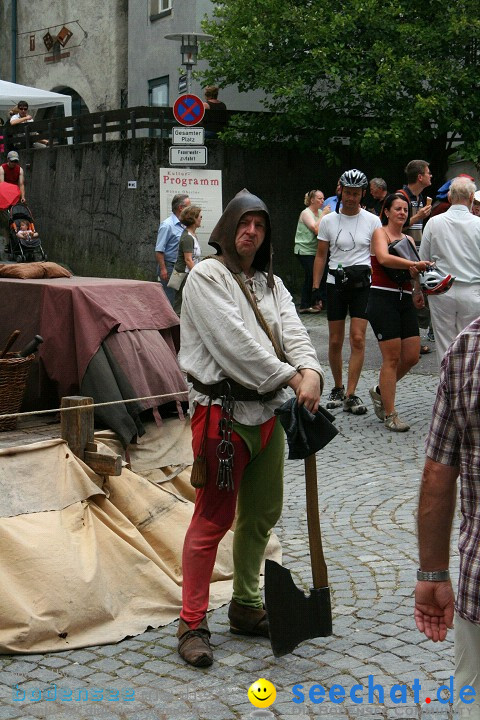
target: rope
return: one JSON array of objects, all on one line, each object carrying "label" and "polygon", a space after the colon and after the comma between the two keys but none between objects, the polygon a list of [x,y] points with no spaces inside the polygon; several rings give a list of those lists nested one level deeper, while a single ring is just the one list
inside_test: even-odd
[{"label": "rope", "polygon": [[20,413],[0,414],[0,419],[19,417],[26,417],[38,415],[50,414],[75,410],[89,410],[92,408],[109,406],[119,404],[124,404],[153,399],[158,399],[172,397],[180,395],[188,395],[188,391],[176,391],[176,392],[159,395],[155,395],[107,402],[61,408],[57,408],[45,410],[32,411]]}]

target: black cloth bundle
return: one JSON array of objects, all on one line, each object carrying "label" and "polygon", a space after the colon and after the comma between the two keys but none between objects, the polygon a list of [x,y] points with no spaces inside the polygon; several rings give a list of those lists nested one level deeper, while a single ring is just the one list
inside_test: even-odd
[{"label": "black cloth bundle", "polygon": [[286,434],[289,451],[288,459],[304,459],[322,449],[338,434],[338,430],[332,423],[335,417],[321,406],[314,415],[303,405],[299,406],[296,398],[292,397],[281,406],[275,410],[275,414],[278,416]]}]

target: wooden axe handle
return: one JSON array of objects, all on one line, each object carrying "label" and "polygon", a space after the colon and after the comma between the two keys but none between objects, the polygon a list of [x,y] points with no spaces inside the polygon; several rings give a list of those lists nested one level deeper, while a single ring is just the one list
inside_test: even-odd
[{"label": "wooden axe handle", "polygon": [[306,502],[309,542],[313,582],[313,587],[317,589],[319,588],[328,587],[328,576],[327,569],[323,552],[319,513],[316,462],[316,456],[314,454],[309,456],[304,460],[305,466],[306,492]]},{"label": "wooden axe handle", "polygon": [[14,330],[9,337],[5,346],[0,355],[0,359],[5,357],[6,354],[10,348],[14,343],[20,334],[20,330]]}]

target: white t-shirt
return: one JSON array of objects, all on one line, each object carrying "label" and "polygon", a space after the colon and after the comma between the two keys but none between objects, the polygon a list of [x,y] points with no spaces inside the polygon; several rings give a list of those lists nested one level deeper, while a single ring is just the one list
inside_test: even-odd
[{"label": "white t-shirt", "polygon": [[[20,114],[18,113],[11,116],[10,121],[12,120],[16,120],[21,118]],[[33,122],[33,118],[32,118],[28,120],[26,121],[28,122]]]},{"label": "white t-shirt", "polygon": [[[328,242],[330,251],[329,270],[335,270],[340,263],[344,267],[358,265],[371,266],[370,253],[371,239],[375,229],[381,226],[380,218],[360,208],[360,212],[353,216],[346,215],[342,213],[331,213],[323,217],[319,227],[318,240]],[[327,283],[335,283],[334,277],[329,273],[327,279]]]}]

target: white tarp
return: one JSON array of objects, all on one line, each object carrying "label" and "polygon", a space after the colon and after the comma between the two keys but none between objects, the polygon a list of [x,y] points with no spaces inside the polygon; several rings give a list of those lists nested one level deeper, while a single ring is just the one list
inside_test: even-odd
[{"label": "white tarp", "polygon": [[29,105],[29,110],[34,110],[59,105],[63,105],[65,118],[72,115],[72,100],[70,96],[54,92],[0,80],[0,113],[6,120],[6,114],[11,107],[16,105],[21,100],[25,100]]}]

